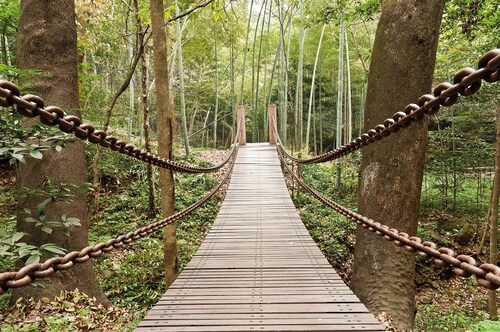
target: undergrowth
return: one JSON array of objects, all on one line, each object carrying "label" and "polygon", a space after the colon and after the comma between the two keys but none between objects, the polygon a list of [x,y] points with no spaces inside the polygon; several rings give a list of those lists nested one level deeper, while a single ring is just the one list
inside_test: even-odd
[{"label": "undergrowth", "polygon": [[[107,308],[97,305],[81,293],[62,293],[60,297],[35,303],[29,300],[21,300],[0,318],[2,325],[1,331],[79,331],[82,324],[86,325],[89,331],[130,331],[137,325],[150,307],[158,301],[165,291],[163,280],[164,274],[162,232],[157,232],[95,259],[93,264],[98,283],[114,306]],[[158,190],[155,199],[157,216],[153,218],[147,217],[148,201],[147,173],[145,165],[125,156],[104,149],[100,164],[101,178],[101,187],[97,210],[92,214],[89,232],[89,241],[91,245],[111,239],[161,219],[161,206]],[[221,196],[217,195],[201,208],[177,222],[177,243],[179,266],[181,271],[194,254],[214,221]],[[218,183],[218,179],[213,175],[184,174],[179,173],[175,175],[176,189],[176,209],[180,211],[198,200]],[[0,196],[4,208],[0,209],[1,216],[14,222],[8,231],[14,231],[15,223],[15,196],[6,193]],[[211,163],[192,156],[176,160],[207,167]],[[158,189],[158,169],[154,169],[155,185]],[[4,308],[7,308],[8,294],[1,299]],[[93,147],[89,148],[88,156],[93,156]],[[13,266],[2,266],[2,271],[8,270]],[[40,318],[35,318],[34,312],[39,314]],[[31,318],[25,321],[26,316]],[[68,305],[76,301],[74,305]]]},{"label": "undergrowth", "polygon": [[[453,331],[491,332],[500,331],[500,322],[488,320],[486,309],[487,291],[477,285],[474,279],[463,279],[454,277],[450,271],[436,269],[430,262],[417,258],[417,312],[414,331],[434,331],[438,332]],[[449,197],[449,201],[446,205],[439,199],[443,199],[440,176],[432,174],[426,174],[422,198],[418,235],[424,240],[436,242],[440,246],[448,246],[462,253],[470,254],[477,246],[487,207],[484,203],[486,197],[490,195],[488,188],[491,184],[491,179],[482,179],[484,188],[480,190],[472,188],[478,178],[470,177],[462,178],[457,188],[456,203]],[[288,183],[294,202],[301,217],[309,232],[330,263],[344,279],[348,283],[353,262],[356,224],[340,215],[297,187],[293,180],[288,176]],[[342,162],[340,188],[336,180],[337,167],[332,163],[300,166],[300,174],[308,185],[340,204],[356,211],[357,175],[358,170],[355,162],[356,156]]]}]

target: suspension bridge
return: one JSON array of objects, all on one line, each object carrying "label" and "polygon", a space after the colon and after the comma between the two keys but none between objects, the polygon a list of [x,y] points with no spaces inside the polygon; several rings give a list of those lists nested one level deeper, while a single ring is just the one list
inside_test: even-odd
[{"label": "suspension bridge", "polygon": [[13,107],[25,117],[38,117],[45,125],[58,126],[63,132],[72,133],[77,137],[152,164],[179,172],[206,173],[224,169],[225,174],[221,182],[197,202],[172,216],[104,242],[35,264],[30,264],[17,271],[0,273],[0,294],[9,289],[26,286],[38,278],[46,278],[152,233],[198,209],[227,183],[229,184],[225,198],[215,222],[197,253],[177,279],[139,325],[136,331],[382,331],[383,327],[335,273],[315,244],[304,227],[289,196],[282,170],[286,171],[309,193],[327,206],[378,236],[425,258],[432,258],[436,265],[451,269],[457,275],[463,277],[475,276],[479,286],[491,289],[500,288],[500,267],[492,264],[480,264],[472,257],[458,254],[449,248],[438,248],[436,244],[399,231],[346,208],[308,186],[289,166],[294,163],[319,163],[334,160],[391,135],[439,111],[440,106],[449,106],[457,102],[459,95],[470,95],[478,91],[483,81],[494,82],[500,80],[500,49],[495,49],[482,56],[477,70],[466,68],[456,74],[454,83],[440,83],[431,94],[423,95],[420,99],[347,144],[329,152],[307,159],[296,158],[286,150],[277,130],[275,108],[269,107],[269,143],[246,144],[243,108],[238,109],[238,134],[224,161],[212,167],[204,168],[174,162],[139,149],[85,123],[79,118],[53,106],[45,107],[42,98],[32,95],[22,95],[16,85],[0,79],[0,106]]}]

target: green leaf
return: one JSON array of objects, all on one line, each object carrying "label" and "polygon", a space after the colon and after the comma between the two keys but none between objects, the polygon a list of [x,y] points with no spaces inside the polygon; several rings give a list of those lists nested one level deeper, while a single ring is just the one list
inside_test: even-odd
[{"label": "green leaf", "polygon": [[12,243],[14,243],[18,241],[25,235],[27,234],[22,232],[21,232],[18,232],[14,233],[14,234],[11,239],[12,241]]},{"label": "green leaf", "polygon": [[46,233],[48,234],[52,234],[52,228],[47,226],[43,226],[42,228],[41,226],[41,230]]},{"label": "green leaf", "polygon": [[13,153],[11,156],[16,159],[20,162],[24,163],[25,159],[24,160],[24,155],[20,154]]},{"label": "green leaf", "polygon": [[30,222],[32,223],[34,222],[35,223],[39,221],[32,217],[28,217],[24,219],[26,222]]},{"label": "green leaf", "polygon": [[80,219],[76,218],[67,218],[67,222],[72,225],[77,226],[81,226]]},{"label": "green leaf", "polygon": [[41,159],[43,158],[43,154],[38,150],[34,150],[30,151],[30,156],[36,159]]},{"label": "green leaf", "polygon": [[52,197],[50,197],[46,199],[39,204],[38,204],[36,208],[39,213],[49,204],[53,201]]},{"label": "green leaf", "polygon": [[65,250],[62,248],[55,245],[55,244],[50,243],[41,246],[40,249],[45,251],[59,255],[63,255],[65,254]]},{"label": "green leaf", "polygon": [[33,264],[34,263],[39,263],[40,261],[41,255],[42,254],[38,252],[31,255],[28,260],[27,260],[25,265]]}]

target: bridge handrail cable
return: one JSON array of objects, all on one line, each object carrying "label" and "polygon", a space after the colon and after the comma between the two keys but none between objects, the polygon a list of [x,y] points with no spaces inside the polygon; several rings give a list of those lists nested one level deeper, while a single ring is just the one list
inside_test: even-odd
[{"label": "bridge handrail cable", "polygon": [[416,104],[412,103],[406,106],[404,110],[396,113],[391,117],[369,130],[350,142],[333,150],[307,159],[297,158],[285,150],[284,153],[289,159],[301,164],[308,164],[321,163],[333,160],[349,154],[365,146],[389,136],[403,128],[410,126],[414,122],[422,121],[425,115],[433,115],[439,111],[440,106],[450,106],[456,103],[460,95],[465,96],[469,96],[477,92],[481,86],[481,80],[491,83],[500,80],[500,49],[493,49],[486,53],[479,59],[477,71],[468,67],[462,69],[455,74],[454,79],[454,84],[447,82],[440,83],[434,90],[432,94],[425,94],[420,97]]},{"label": "bridge handrail cable", "polygon": [[308,164],[324,162],[349,154],[362,147],[388,136],[402,128],[407,128],[413,121],[421,121],[425,115],[432,115],[438,112],[441,105],[450,106],[457,102],[459,95],[468,96],[474,94],[480,89],[482,80],[492,83],[500,80],[500,49],[495,49],[488,52],[481,57],[478,64],[479,69],[465,68],[459,71],[455,76],[453,85],[447,82],[439,84],[434,90],[434,95],[427,94],[420,97],[417,104],[409,104],[403,112],[398,112],[391,118],[386,119],[383,123],[370,130],[348,144],[327,153],[308,159],[302,159],[294,157],[286,151],[278,132],[275,117],[271,118],[271,128],[276,138],[279,157],[289,174],[309,193],[325,205],[333,209],[340,214],[389,241],[394,241],[395,245],[404,247],[407,251],[414,252],[426,259],[434,256],[434,263],[441,267],[452,267],[453,272],[458,276],[466,278],[475,275],[479,285],[488,289],[494,290],[500,287],[500,267],[493,264],[484,263],[479,265],[473,257],[466,255],[457,255],[454,250],[446,247],[438,248],[436,244],[397,230],[346,208],[308,186],[288,165],[287,159],[297,163]]},{"label": "bridge handrail cable", "polygon": [[434,258],[434,263],[441,267],[452,267],[453,272],[457,275],[466,278],[475,275],[479,285],[492,290],[496,289],[500,287],[500,267],[492,264],[485,263],[478,266],[477,262],[473,257],[466,255],[457,255],[452,249],[445,247],[438,248],[436,244],[430,241],[422,241],[422,239],[416,236],[410,236],[406,233],[375,221],[367,217],[352,211],[342,206],[331,199],[319,193],[307,185],[290,167],[286,162],[285,157],[284,150],[281,144],[278,144],[278,151],[281,160],[290,175],[309,193],[325,205],[333,209],[340,214],[354,221],[359,225],[380,236],[389,241],[394,241],[395,245],[404,247],[407,251],[414,252],[425,259]]},{"label": "bridge handrail cable", "polygon": [[0,80],[0,106],[7,107],[15,105],[18,113],[28,118],[40,117],[40,121],[46,125],[50,126],[54,126],[58,125],[60,130],[66,133],[72,133],[78,138],[82,140],[86,139],[90,142],[130,156],[144,162],[175,171],[189,173],[208,173],[217,171],[227,164],[234,153],[235,143],[223,161],[216,165],[205,168],[172,161],[146,151],[139,149],[133,145],[109,135],[104,130],[96,130],[93,125],[86,123],[82,123],[82,119],[74,115],[67,115],[61,108],[54,106],[45,107],[43,99],[38,96],[30,94],[21,96],[19,88],[15,84],[5,80]]},{"label": "bridge handrail cable", "polygon": [[61,270],[66,270],[77,264],[86,262],[91,258],[97,257],[108,252],[146,236],[188,215],[201,206],[216,194],[227,181],[231,175],[238,149],[238,144],[236,143],[233,148],[228,167],[222,180],[205,196],[185,209],[159,221],[155,222],[129,233],[121,235],[106,242],[102,242],[92,246],[88,246],[79,251],[72,251],[63,256],[51,258],[42,263],[36,263],[27,265],[17,271],[7,272],[0,273],[0,294],[4,293],[10,288],[17,288],[26,286],[38,278],[46,278]]}]

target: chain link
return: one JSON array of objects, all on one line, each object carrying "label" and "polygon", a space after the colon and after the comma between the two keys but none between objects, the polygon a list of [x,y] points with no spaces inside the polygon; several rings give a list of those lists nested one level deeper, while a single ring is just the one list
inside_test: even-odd
[{"label": "chain link", "polygon": [[27,265],[16,272],[8,272],[0,273],[0,294],[2,294],[10,288],[14,288],[23,287],[31,283],[38,278],[47,278],[59,271],[70,269],[73,265],[87,262],[89,259],[100,256],[124,245],[146,236],[188,215],[201,206],[216,194],[220,189],[228,180],[232,172],[238,149],[235,148],[236,154],[231,158],[224,176],[220,183],[201,199],[180,212],[159,221],[107,241],[99,243],[93,246],[88,246],[79,251],[74,251],[60,257],[51,258],[42,263],[31,264]]},{"label": "chain link", "polygon": [[287,158],[301,164],[306,164],[321,163],[340,158],[374,142],[389,136],[403,128],[410,126],[414,122],[418,122],[423,120],[425,115],[432,115],[438,112],[441,106],[450,106],[456,103],[460,95],[465,96],[469,96],[477,92],[481,86],[482,80],[492,83],[500,80],[500,49],[493,49],[483,55],[478,62],[478,69],[465,68],[457,72],[454,78],[454,84],[446,82],[441,83],[434,89],[433,94],[424,94],[418,99],[417,104],[410,104],[402,111],[396,113],[391,117],[361,135],[361,136],[342,146],[333,150],[308,159],[302,159],[293,156],[285,150],[283,151]]},{"label": "chain link", "polygon": [[387,241],[393,241],[395,245],[402,247],[408,251],[415,252],[422,257],[426,259],[434,257],[434,263],[439,266],[444,267],[452,267],[453,272],[457,275],[466,278],[475,275],[480,286],[493,290],[500,287],[500,267],[492,264],[482,264],[479,266],[473,257],[465,255],[457,255],[452,249],[444,247],[438,249],[435,243],[428,241],[423,242],[419,237],[409,235],[375,221],[367,217],[352,211],[342,206],[312,189],[296,174],[291,169],[286,162],[286,156],[285,151],[281,143],[278,143],[278,151],[280,159],[290,175],[310,194],[324,204],[333,209],[338,213],[354,221],[359,225],[380,236]]},{"label": "chain link", "polygon": [[21,96],[19,88],[14,84],[5,80],[0,80],[0,106],[5,107],[16,105],[16,111],[25,117],[30,118],[40,117],[40,121],[49,126],[54,126],[58,125],[60,130],[66,133],[72,133],[78,138],[82,140],[86,139],[90,142],[130,156],[144,162],[176,171],[188,173],[208,173],[216,171],[222,168],[234,156],[236,144],[234,144],[224,160],[215,166],[204,168],[175,162],[143,150],[138,149],[133,145],[109,135],[104,131],[95,129],[91,124],[82,123],[82,119],[74,115],[68,115],[61,109],[55,106],[44,107],[44,102],[41,98],[35,95],[29,94]]}]

